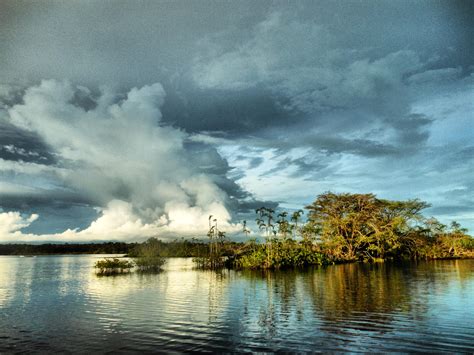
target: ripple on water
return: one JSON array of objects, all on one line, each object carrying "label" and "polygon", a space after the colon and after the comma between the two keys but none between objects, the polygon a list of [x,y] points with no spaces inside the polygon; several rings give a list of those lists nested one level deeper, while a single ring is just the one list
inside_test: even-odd
[{"label": "ripple on water", "polygon": [[113,277],[97,277],[91,269],[98,256],[27,258],[0,257],[0,351],[70,351],[91,352],[104,350],[122,352],[160,350],[169,352],[198,351],[302,351],[397,351],[401,352],[418,351],[474,352],[474,297],[474,260],[398,265],[341,265],[314,270],[263,273],[226,271],[219,273],[193,270],[191,259],[170,259],[164,271],[155,275],[130,274]]}]

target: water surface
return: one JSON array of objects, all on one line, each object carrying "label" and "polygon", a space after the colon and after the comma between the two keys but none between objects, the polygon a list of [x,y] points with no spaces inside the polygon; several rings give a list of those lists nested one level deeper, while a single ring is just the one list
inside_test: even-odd
[{"label": "water surface", "polygon": [[303,271],[259,272],[230,271],[216,272],[193,270],[191,259],[170,259],[162,273],[151,275],[130,274],[113,277],[99,277],[94,274],[92,266],[101,256],[40,256],[32,258],[0,256],[0,351],[123,351],[286,351],[429,351],[474,352],[474,260],[437,261],[396,265],[340,265]]}]

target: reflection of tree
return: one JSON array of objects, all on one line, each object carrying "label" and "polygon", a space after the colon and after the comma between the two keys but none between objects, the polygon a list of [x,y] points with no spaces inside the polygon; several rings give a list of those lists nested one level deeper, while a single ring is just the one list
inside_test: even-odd
[{"label": "reflection of tree", "polygon": [[418,298],[425,297],[430,294],[438,294],[447,292],[454,289],[456,293],[466,292],[466,296],[472,297],[472,283],[474,272],[474,260],[434,260],[432,261],[416,263],[416,275],[418,282],[411,287],[411,292],[413,296]]},{"label": "reflection of tree", "polygon": [[[414,315],[424,314],[426,309],[421,302],[411,302],[412,292],[411,288],[412,284],[408,270],[402,267],[388,264],[346,264],[329,267],[315,271],[312,281],[308,286],[308,291],[311,296],[316,310],[326,322],[327,326],[322,329],[332,332],[341,333],[343,329],[370,331],[382,331],[391,330],[395,313],[400,311]],[[339,326],[334,327],[335,321]]]},{"label": "reflection of tree", "polygon": [[474,261],[466,260],[453,260],[398,264],[385,263],[379,264],[346,264],[314,269],[275,271],[238,271],[234,281],[244,280],[243,287],[244,291],[236,302],[242,306],[238,315],[236,328],[241,336],[262,345],[264,349],[283,350],[291,341],[301,345],[310,344],[322,344],[322,348],[331,349],[364,349],[359,347],[373,345],[379,349],[383,348],[382,339],[396,347],[400,345],[400,336],[410,342],[410,328],[417,334],[421,328],[429,333],[431,329],[436,329],[437,325],[432,323],[433,311],[440,310],[449,310],[449,306],[439,305],[440,297],[449,297],[449,292],[465,299],[469,299],[472,288],[472,277],[474,269]]},{"label": "reflection of tree", "polygon": [[252,290],[252,297],[256,294],[260,293],[260,297],[249,301],[253,303],[247,307],[254,310],[244,314],[246,318],[243,323],[258,325],[258,331],[265,338],[270,341],[276,337],[285,337],[286,332],[294,329],[294,322],[301,320],[304,312],[304,306],[302,289],[306,272],[301,270],[293,271],[289,270],[283,271],[274,271],[264,270],[260,271],[250,270],[244,270],[241,274],[248,282],[247,287]]},{"label": "reflection of tree", "polygon": [[273,274],[270,272],[264,272],[262,275],[266,280],[267,301],[265,306],[261,307],[259,314],[259,319],[258,323],[266,332],[267,337],[271,338],[275,336],[278,324],[280,323],[278,317],[278,315],[282,313],[276,311],[274,296],[274,285]]},{"label": "reflection of tree", "polygon": [[[347,264],[309,270],[254,272],[256,271],[245,271],[240,274],[248,279],[250,285],[266,295],[257,302],[257,315],[247,314],[249,318],[255,317],[261,332],[268,338],[283,334],[286,328],[291,329],[295,323],[307,317],[316,317],[322,320],[321,330],[348,336],[355,331],[381,332],[393,330],[398,314],[412,320],[423,319],[427,312],[427,300],[434,287],[438,287],[442,284],[446,287],[446,280],[439,276],[436,264],[430,263],[399,265],[385,264]],[[449,270],[460,272],[455,265],[445,265]],[[422,280],[421,284],[417,275],[421,275]],[[468,278],[468,271],[464,272]]]},{"label": "reflection of tree", "polygon": [[404,331],[414,324],[430,326],[431,310],[449,310],[433,303],[439,296],[452,294],[468,300],[472,293],[472,277],[474,269],[474,262],[467,260],[445,260],[402,264],[349,264],[333,266],[323,269],[316,269],[311,280],[305,289],[312,301],[316,315],[322,320],[321,330],[336,335],[345,341],[360,339],[360,331],[365,334]]}]

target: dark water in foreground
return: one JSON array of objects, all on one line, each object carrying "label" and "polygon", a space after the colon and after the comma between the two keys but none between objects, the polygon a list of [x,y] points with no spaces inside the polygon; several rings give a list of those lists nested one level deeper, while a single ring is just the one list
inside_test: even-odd
[{"label": "dark water in foreground", "polygon": [[164,272],[157,275],[132,274],[114,277],[97,277],[93,272],[92,266],[99,256],[47,256],[31,258],[0,257],[0,351],[142,351],[415,351],[474,352],[474,260],[425,262],[400,266],[388,265],[339,265],[321,269],[265,273],[251,272],[216,272],[193,271],[191,259],[170,259]]}]

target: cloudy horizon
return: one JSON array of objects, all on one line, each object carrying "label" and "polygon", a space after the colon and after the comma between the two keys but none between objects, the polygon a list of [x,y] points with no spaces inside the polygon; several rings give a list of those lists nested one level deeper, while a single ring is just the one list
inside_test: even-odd
[{"label": "cloudy horizon", "polygon": [[176,2],[146,1],[30,2],[6,0],[0,6],[0,242],[142,240],[152,236],[164,238],[204,236],[211,213],[228,235],[239,235],[242,220],[254,220],[254,209],[263,205],[289,210],[302,208],[326,191],[376,194],[380,198],[401,200],[418,198],[432,205],[424,213],[446,223],[458,221],[472,233],[474,229],[474,144],[474,48],[473,3],[468,1],[365,1],[303,1],[294,4],[276,1],[224,1]]}]

